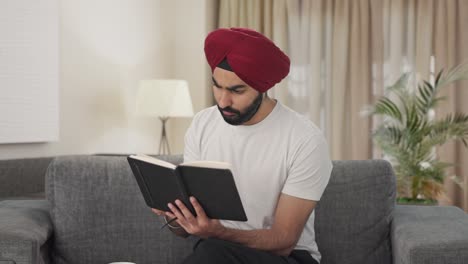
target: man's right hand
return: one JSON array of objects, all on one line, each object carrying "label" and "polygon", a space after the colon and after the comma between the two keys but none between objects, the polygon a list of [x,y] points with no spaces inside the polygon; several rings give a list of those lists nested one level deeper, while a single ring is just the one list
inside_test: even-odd
[{"label": "man's right hand", "polygon": [[[175,220],[172,224],[171,222],[171,226],[177,226],[177,228],[170,228],[168,229],[176,235],[185,238],[189,236],[189,235]],[[167,214],[168,212],[152,208],[151,209],[152,211],[159,216],[162,216],[166,218],[166,222],[170,220]]]},{"label": "man's right hand", "polygon": [[[171,218],[166,214],[170,212],[160,210],[153,208],[151,208],[153,212],[159,216],[161,216],[165,217],[166,222],[171,220]],[[179,226],[179,224],[175,221],[172,221],[174,222],[170,224],[173,226]]]},{"label": "man's right hand", "polygon": [[152,208],[151,208],[153,212],[159,216],[165,216],[166,214],[166,212],[164,211]]},{"label": "man's right hand", "polygon": [[[165,217],[166,222],[171,220],[172,219],[168,216],[168,212],[169,214],[170,212],[160,210],[153,208],[151,208],[152,211],[159,216],[161,216]],[[171,227],[172,226],[180,227],[180,225],[175,221],[171,223]]]}]

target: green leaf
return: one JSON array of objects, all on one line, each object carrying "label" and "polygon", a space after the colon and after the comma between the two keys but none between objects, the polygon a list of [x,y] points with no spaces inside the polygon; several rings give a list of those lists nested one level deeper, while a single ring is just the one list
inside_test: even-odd
[{"label": "green leaf", "polygon": [[[415,196],[421,194],[426,197],[431,197],[441,191],[441,185],[445,176],[445,169],[451,165],[440,162],[434,155],[434,148],[452,140],[459,140],[468,148],[468,115],[463,113],[454,113],[435,120],[428,120],[428,113],[432,109],[437,112],[436,108],[440,102],[446,99],[446,97],[437,95],[441,88],[457,80],[468,79],[468,63],[446,70],[442,70],[437,73],[434,84],[424,80],[418,84],[412,93],[408,82],[410,74],[405,73],[391,86],[386,88],[385,96],[379,99],[374,106],[372,114],[383,115],[383,121],[372,134],[375,143],[391,162],[395,170],[398,191],[410,192]],[[421,162],[429,162],[431,167],[420,167]]]},{"label": "green leaf", "polygon": [[435,81],[435,87],[437,87],[439,83],[439,82],[444,70],[442,68],[437,75]]},{"label": "green leaf", "polygon": [[377,103],[375,108],[375,112],[378,114],[386,115],[395,119],[401,121],[402,114],[394,102],[392,102],[389,98],[385,97],[379,99]]}]

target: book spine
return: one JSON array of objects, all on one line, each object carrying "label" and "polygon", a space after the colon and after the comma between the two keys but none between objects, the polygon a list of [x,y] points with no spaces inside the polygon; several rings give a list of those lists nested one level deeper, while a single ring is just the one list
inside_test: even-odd
[{"label": "book spine", "polygon": [[175,175],[177,179],[177,183],[184,203],[194,216],[196,216],[195,210],[194,209],[189,199],[189,194],[187,190],[186,186],[183,180],[183,177],[182,172],[179,166],[175,169]]},{"label": "book spine", "polygon": [[154,206],[155,203],[152,199],[152,197],[147,184],[144,177],[143,177],[138,163],[134,161],[130,160],[129,160],[130,165],[136,177],[135,177],[137,181],[137,184],[139,184],[141,190],[145,200],[148,206]]}]

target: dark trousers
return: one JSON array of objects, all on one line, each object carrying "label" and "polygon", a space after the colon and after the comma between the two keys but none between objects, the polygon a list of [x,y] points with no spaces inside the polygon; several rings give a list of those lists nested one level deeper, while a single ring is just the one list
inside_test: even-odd
[{"label": "dark trousers", "polygon": [[262,263],[275,264],[319,264],[316,260],[312,258],[308,252],[304,250],[294,250],[288,257],[275,255],[275,254],[242,246],[242,245],[226,241],[215,239],[201,239],[195,244],[193,253],[186,258],[182,263],[185,264],[193,264],[197,263],[209,264],[213,263],[240,264]]}]

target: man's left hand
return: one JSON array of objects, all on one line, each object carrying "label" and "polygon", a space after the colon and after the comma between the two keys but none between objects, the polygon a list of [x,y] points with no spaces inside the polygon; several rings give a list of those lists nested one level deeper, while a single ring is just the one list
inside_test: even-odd
[{"label": "man's left hand", "polygon": [[171,212],[166,212],[166,215],[172,218],[177,217],[176,221],[179,225],[183,227],[187,233],[203,238],[216,237],[221,232],[223,232],[224,226],[222,226],[219,220],[215,219],[211,219],[207,217],[203,208],[194,197],[190,197],[190,201],[195,211],[197,216],[194,216],[186,206],[180,200],[176,200],[175,204],[169,203],[168,206],[171,210]]}]

